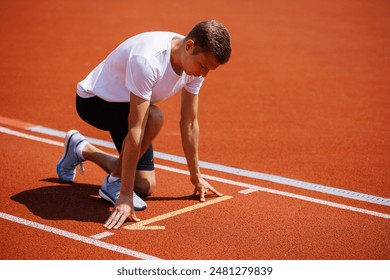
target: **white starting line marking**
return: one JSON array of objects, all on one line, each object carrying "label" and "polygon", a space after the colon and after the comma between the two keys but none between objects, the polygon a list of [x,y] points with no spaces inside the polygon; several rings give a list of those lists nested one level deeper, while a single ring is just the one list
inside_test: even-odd
[{"label": "white starting line marking", "polygon": [[[271,182],[303,189],[329,194],[372,203],[382,205],[390,206],[390,198],[386,198],[352,191],[344,189],[336,188],[288,178],[264,173],[246,170],[209,162],[201,161],[199,163],[202,168],[213,170],[245,177]],[[63,138],[65,137],[66,132],[50,128],[0,116],[0,123],[5,124],[35,132],[47,135]],[[156,151],[154,153],[155,157],[169,161],[186,164],[185,158]],[[89,142],[96,145],[109,148],[116,149],[112,142],[89,137],[86,137]],[[255,191],[244,190],[241,193],[247,194]]]},{"label": "white starting line marking", "polygon": [[[298,180],[264,173],[251,171],[217,164],[208,162],[200,161],[200,167],[206,169],[213,170],[236,175],[280,184],[313,191],[324,193],[356,200],[358,200],[381,205],[390,206],[390,199],[358,192],[351,191],[346,189],[337,188]],[[13,126],[47,135],[63,138],[65,137],[66,132],[61,131],[21,121],[0,116],[0,123]],[[177,156],[155,151],[154,154],[156,158],[183,164],[187,164],[184,157]],[[114,145],[111,141],[106,141],[94,138],[86,137],[89,142],[96,145],[115,149]],[[249,190],[243,190],[241,193],[247,194],[253,192]]]},{"label": "white starting line marking", "polygon": [[201,208],[214,204],[233,198],[232,196],[223,196],[201,203],[200,203],[190,206],[174,211],[149,219],[131,224],[123,227],[126,229],[131,230],[158,230],[165,229],[165,226],[147,226],[147,225],[179,215],[188,212]]},{"label": "white starting line marking", "polygon": [[0,217],[6,220],[41,230],[48,232],[71,239],[92,245],[112,251],[130,256],[136,258],[146,260],[161,260],[154,256],[143,253],[119,246],[108,243],[88,237],[82,236],[71,232],[48,226],[35,222],[20,218],[15,216],[0,212]]},{"label": "white starting line marking", "polygon": [[[365,209],[355,207],[314,198],[276,190],[257,186],[240,182],[235,181],[208,175],[201,175],[206,179],[208,179],[233,185],[239,186],[252,190],[249,192],[256,191],[261,191],[275,194],[288,197],[299,199],[315,203],[329,206],[337,208],[366,214],[387,219],[390,218],[389,214],[382,213]],[[34,136],[16,131],[6,128],[0,126],[0,132],[1,132],[29,139],[46,143],[58,146],[63,146],[63,143],[39,137]],[[161,165],[156,164],[155,166],[158,168],[174,172],[181,174],[189,174],[188,171]],[[390,203],[387,201],[387,204],[377,203],[378,204],[386,205]],[[389,201],[389,199],[385,200]]]},{"label": "white starting line marking", "polygon": [[107,231],[104,232],[90,236],[90,238],[97,239],[102,239],[107,237],[110,236],[114,235],[114,233]]}]

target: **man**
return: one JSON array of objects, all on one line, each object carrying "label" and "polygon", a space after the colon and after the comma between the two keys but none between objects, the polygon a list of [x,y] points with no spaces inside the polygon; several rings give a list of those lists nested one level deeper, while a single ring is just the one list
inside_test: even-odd
[{"label": "man", "polygon": [[135,210],[144,210],[147,205],[139,196],[151,194],[156,184],[153,156],[152,140],[158,135],[163,123],[162,111],[154,104],[171,96],[181,90],[181,117],[180,124],[183,147],[192,183],[195,187],[195,194],[199,193],[200,201],[205,201],[205,192],[210,191],[219,196],[223,196],[201,177],[198,155],[198,145],[199,129],[197,117],[198,111],[198,94],[203,82],[209,71],[228,61],[231,53],[231,45],[229,33],[223,24],[215,20],[199,22],[185,37],[179,34],[170,32],[149,32],[140,34],[130,38],[121,44],[82,81],[77,86],[76,104],[78,113],[83,120],[100,129],[109,131],[119,154],[119,158],[104,152],[92,145],[76,130],[69,131],[65,138],[65,151],[57,165],[57,174],[63,182],[74,182],[76,168],[79,163],[83,172],[82,161],[89,160],[97,164],[110,174],[105,180],[99,191],[100,196],[115,205],[114,210],[104,225],[108,229],[120,227],[129,216],[132,221],[139,221],[135,214]]}]

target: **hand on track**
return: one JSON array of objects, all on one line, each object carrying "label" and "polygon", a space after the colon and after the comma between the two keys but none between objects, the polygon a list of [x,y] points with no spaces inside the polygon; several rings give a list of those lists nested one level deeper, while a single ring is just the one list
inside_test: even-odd
[{"label": "hand on track", "polygon": [[201,180],[198,182],[193,181],[195,180],[191,180],[193,184],[195,187],[194,191],[194,195],[197,195],[195,194],[199,193],[199,199],[202,203],[203,202],[207,199],[205,199],[205,195],[210,191],[216,195],[221,197],[223,194],[219,192],[213,187],[205,180],[202,177]]},{"label": "hand on track", "polygon": [[105,228],[109,229],[114,228],[112,229],[117,229],[122,226],[122,225],[128,217],[129,217],[131,221],[137,222],[141,220],[136,217],[133,205],[133,196],[129,197],[121,195],[120,195],[117,200],[113,211],[110,216],[107,220],[104,225]]}]

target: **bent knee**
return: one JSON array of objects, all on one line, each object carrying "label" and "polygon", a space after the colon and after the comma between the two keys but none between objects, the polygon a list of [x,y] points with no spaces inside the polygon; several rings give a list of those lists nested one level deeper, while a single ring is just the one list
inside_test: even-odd
[{"label": "bent knee", "polygon": [[156,186],[156,180],[154,170],[152,171],[137,171],[137,175],[135,180],[134,189],[135,193],[136,193],[140,196],[148,196],[152,194]]}]

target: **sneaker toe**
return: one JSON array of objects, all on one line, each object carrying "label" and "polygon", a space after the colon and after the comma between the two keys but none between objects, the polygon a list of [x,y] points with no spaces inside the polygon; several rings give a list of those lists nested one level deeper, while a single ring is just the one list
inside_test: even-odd
[{"label": "sneaker toe", "polygon": [[134,210],[137,211],[141,211],[146,209],[147,207],[146,201],[145,203],[139,196],[134,193],[133,198]]},{"label": "sneaker toe", "polygon": [[65,171],[60,167],[62,166],[57,166],[57,174],[61,182],[68,183],[73,183],[75,178],[76,172],[76,170],[70,170],[72,171],[66,170]]},{"label": "sneaker toe", "polygon": [[[116,182],[111,183],[110,184],[108,180],[109,176],[107,176],[102,185],[102,186],[99,191],[99,195],[104,199],[115,205],[116,201],[120,194],[120,180],[114,181]],[[137,211],[141,211],[146,209],[147,205],[138,195],[134,193],[133,196],[133,200],[134,210]]]}]

